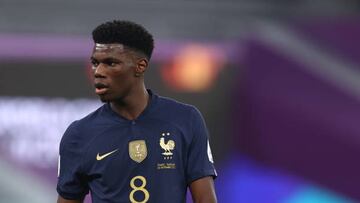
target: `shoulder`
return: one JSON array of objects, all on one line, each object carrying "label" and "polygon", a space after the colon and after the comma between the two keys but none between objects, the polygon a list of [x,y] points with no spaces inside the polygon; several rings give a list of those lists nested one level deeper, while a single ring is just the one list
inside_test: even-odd
[{"label": "shoulder", "polygon": [[199,110],[194,106],[190,104],[184,103],[171,98],[159,96],[157,100],[157,103],[156,108],[157,116],[161,116],[164,119],[171,120],[179,122],[183,122],[188,123],[195,117],[201,117],[201,114]]},{"label": "shoulder", "polygon": [[184,103],[171,98],[160,96],[159,97],[158,102],[158,106],[163,109],[171,113],[177,113],[190,115],[191,114],[199,112],[199,110],[194,106],[190,104]]},{"label": "shoulder", "polygon": [[78,145],[82,145],[88,140],[90,139],[91,133],[87,133],[92,130],[90,126],[93,126],[95,122],[96,123],[101,122],[101,120],[105,120],[102,118],[104,117],[105,105],[103,105],[94,111],[90,113],[84,117],[78,120],[73,121],[68,127],[64,133],[61,140],[60,147],[65,146],[78,147]]},{"label": "shoulder", "polygon": [[87,129],[91,126],[98,123],[102,123],[107,120],[109,120],[109,116],[110,117],[107,104],[105,104],[103,105],[94,111],[90,113],[82,118],[73,122],[70,126],[72,125],[79,131],[83,131]]},{"label": "shoulder", "polygon": [[172,123],[173,124],[181,128],[185,127],[186,128],[191,127],[193,122],[202,118],[200,111],[194,106],[193,105],[180,102],[174,99],[165,97],[159,96],[156,103],[155,112],[152,116],[157,118],[157,119]]}]

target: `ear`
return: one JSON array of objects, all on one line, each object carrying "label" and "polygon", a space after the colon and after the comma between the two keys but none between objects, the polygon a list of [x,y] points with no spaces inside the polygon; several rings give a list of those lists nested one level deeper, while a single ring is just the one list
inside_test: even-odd
[{"label": "ear", "polygon": [[148,60],[146,58],[142,58],[138,60],[135,70],[135,76],[138,76],[143,75],[143,74],[146,70],[148,66]]}]

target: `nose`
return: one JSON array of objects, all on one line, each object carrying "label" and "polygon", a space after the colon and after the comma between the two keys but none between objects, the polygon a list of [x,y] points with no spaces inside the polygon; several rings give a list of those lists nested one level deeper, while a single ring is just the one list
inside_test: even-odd
[{"label": "nose", "polygon": [[99,62],[98,66],[94,67],[94,77],[97,78],[105,78],[105,73],[106,67],[104,67],[104,64],[100,63]]}]

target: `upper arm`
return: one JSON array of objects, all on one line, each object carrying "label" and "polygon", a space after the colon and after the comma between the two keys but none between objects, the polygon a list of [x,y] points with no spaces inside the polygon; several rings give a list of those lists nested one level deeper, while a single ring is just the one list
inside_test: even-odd
[{"label": "upper arm", "polygon": [[191,128],[192,140],[189,146],[187,154],[186,179],[186,180],[189,185],[194,181],[203,177],[210,176],[216,177],[216,171],[214,165],[210,147],[209,140],[208,132],[206,127],[205,122],[200,112],[195,108],[194,108],[192,112],[191,119]]},{"label": "upper arm", "polygon": [[59,172],[57,186],[57,191],[60,196],[66,199],[83,199],[86,194],[88,193],[89,189],[88,187],[85,173],[83,172],[82,161],[82,156],[83,144],[81,141],[79,132],[75,128],[73,122],[69,127],[64,134],[60,144],[59,166]]},{"label": "upper arm", "polygon": [[216,203],[217,201],[216,195],[215,192],[213,178],[209,176],[203,178],[201,178],[192,182],[190,185],[190,189],[194,203]]},{"label": "upper arm", "polygon": [[69,200],[65,199],[59,195],[58,198],[57,203],[83,203],[83,200]]},{"label": "upper arm", "polygon": [[213,180],[217,175],[213,162],[209,141],[208,133],[205,122],[200,112],[195,108],[192,115],[192,129],[193,139],[189,149],[186,176],[187,174],[187,180],[193,199],[195,203],[217,203]]}]

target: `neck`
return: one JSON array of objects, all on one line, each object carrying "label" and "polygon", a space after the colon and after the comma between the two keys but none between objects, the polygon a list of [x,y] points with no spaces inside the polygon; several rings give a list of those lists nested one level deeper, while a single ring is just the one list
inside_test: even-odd
[{"label": "neck", "polygon": [[133,92],[120,100],[110,102],[110,105],[113,111],[125,118],[129,120],[135,120],[144,110],[148,104],[149,100],[149,95],[145,87],[144,85],[143,87],[136,91],[131,91]]}]

